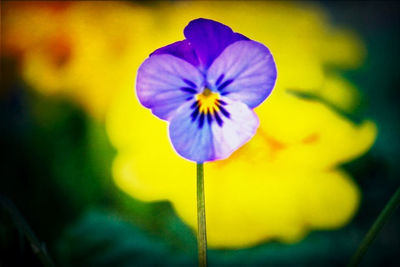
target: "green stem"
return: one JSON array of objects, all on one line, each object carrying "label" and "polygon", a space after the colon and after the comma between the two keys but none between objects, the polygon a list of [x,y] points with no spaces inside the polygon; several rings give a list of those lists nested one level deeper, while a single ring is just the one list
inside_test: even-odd
[{"label": "green stem", "polygon": [[197,237],[198,245],[199,267],[205,267],[207,264],[207,243],[206,230],[205,207],[204,181],[204,174],[203,163],[197,163],[197,204],[198,226],[198,232]]},{"label": "green stem", "polygon": [[400,187],[399,187],[378,217],[374,223],[365,236],[358,249],[352,258],[348,266],[357,266],[373,241],[381,230],[389,218],[393,213],[400,203]]},{"label": "green stem", "polygon": [[12,219],[18,230],[22,232],[26,237],[28,239],[35,254],[37,254],[40,260],[44,266],[51,267],[55,266],[51,258],[48,253],[44,243],[41,243],[32,230],[24,218],[12,202],[5,197],[0,194],[0,207],[2,206],[10,215]]}]

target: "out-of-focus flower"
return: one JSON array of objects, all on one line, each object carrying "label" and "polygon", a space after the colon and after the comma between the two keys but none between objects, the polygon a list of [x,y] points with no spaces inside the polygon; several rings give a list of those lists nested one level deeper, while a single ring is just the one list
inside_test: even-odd
[{"label": "out-of-focus flower", "polygon": [[227,247],[248,246],[266,240],[276,239],[287,242],[299,241],[310,229],[332,229],[345,225],[352,217],[359,203],[359,191],[349,176],[337,166],[355,158],[369,149],[376,136],[375,125],[368,121],[356,125],[319,102],[299,98],[287,93],[288,90],[315,95],[339,109],[350,112],[358,105],[358,94],[354,87],[334,70],[357,67],[362,61],[365,47],[350,31],[331,27],[324,11],[316,6],[302,3],[236,1],[232,2],[179,1],[172,3],[161,3],[148,6],[115,2],[73,2],[66,7],[53,9],[6,4],[4,10],[2,41],[8,48],[19,47],[24,53],[22,69],[25,80],[38,90],[47,94],[62,93],[79,102],[97,117],[102,118],[112,100],[112,104],[107,116],[107,130],[111,140],[118,151],[113,170],[116,184],[128,194],[145,201],[169,200],[183,219],[195,228],[196,222],[194,170],[192,164],[177,157],[168,142],[165,122],[158,120],[134,101],[134,72],[151,51],[175,41],[181,37],[181,30],[192,18],[205,17],[222,22],[253,39],[267,44],[275,58],[279,75],[274,91],[267,104],[256,108],[260,121],[260,127],[252,140],[234,153],[226,160],[210,163],[205,166],[208,238],[210,245]]},{"label": "out-of-focus flower", "polygon": [[226,158],[234,151],[254,136],[259,123],[257,117],[252,109],[262,103],[272,90],[276,80],[276,68],[272,56],[267,47],[233,31],[228,27],[215,21],[204,19],[197,19],[190,22],[184,31],[186,39],[158,49],[139,67],[137,81],[137,94],[141,103],[148,108],[158,117],[170,122],[169,133],[174,148],[181,156],[196,162],[203,162]]},{"label": "out-of-focus flower", "polygon": [[[287,91],[307,92],[321,98],[340,109],[349,111],[357,104],[356,94],[350,85],[334,71],[326,72],[325,65],[344,68],[357,65],[361,59],[362,46],[351,34],[329,28],[321,9],[303,8],[285,4],[256,2],[249,4],[238,2],[234,4],[197,2],[188,4],[180,2],[168,10],[168,14],[161,26],[167,37],[171,29],[178,29],[192,18],[206,16],[226,23],[239,32],[249,32],[249,37],[268,44],[275,59],[280,74],[273,94],[268,98],[268,105],[262,105],[255,110],[260,119],[260,128],[251,140],[225,160],[210,163],[205,166],[206,178],[205,182],[208,241],[211,246],[226,247],[248,246],[267,240],[279,240],[285,242],[293,242],[301,239],[310,229],[335,229],[349,222],[359,203],[359,191],[349,176],[337,166],[364,153],[373,144],[376,133],[375,125],[368,121],[355,125],[320,102],[298,98]],[[110,137],[118,151],[113,170],[116,183],[126,192],[137,198],[147,201],[169,200],[183,220],[195,228],[196,224],[195,186],[194,171],[192,164],[174,156],[174,151],[169,145],[165,122],[152,120],[152,115],[131,100],[134,96],[133,90],[125,90],[114,102],[108,115],[107,126]],[[335,94],[326,93],[327,90],[335,90]],[[169,37],[164,43],[169,44]]]},{"label": "out-of-focus flower", "polygon": [[9,1],[2,3],[4,10],[2,40],[2,53],[16,55],[20,58],[22,75],[28,84],[43,94],[51,96],[64,96],[78,103],[97,119],[102,120],[113,97],[122,88],[131,88],[135,81],[135,77],[131,73],[139,64],[148,51],[142,41],[147,42],[145,37],[153,26],[149,10],[139,5],[116,2],[18,2]]},{"label": "out-of-focus flower", "polygon": [[[289,95],[272,95],[267,104],[256,109],[262,123],[253,139],[231,155],[227,160],[213,162],[205,165],[206,178],[205,182],[208,241],[210,245],[228,247],[248,246],[264,240],[276,239],[286,242],[293,242],[299,240],[311,229],[333,229],[344,225],[355,212],[359,201],[359,192],[349,176],[337,166],[362,154],[370,147],[374,140],[376,132],[374,124],[367,121],[358,126],[339,116],[321,103],[305,100]],[[137,198],[147,201],[169,200],[182,218],[190,225],[196,227],[195,192],[194,168],[191,163],[178,158],[169,144],[164,122],[152,120],[152,115],[141,107],[139,103],[132,103],[133,91],[127,91],[118,98],[110,111],[108,129],[111,139],[119,152],[114,164],[113,170],[116,183],[126,192]]]}]

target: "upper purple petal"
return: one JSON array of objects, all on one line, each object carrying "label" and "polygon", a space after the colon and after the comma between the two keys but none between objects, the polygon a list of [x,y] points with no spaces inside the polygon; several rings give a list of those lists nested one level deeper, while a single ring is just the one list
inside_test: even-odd
[{"label": "upper purple petal", "polygon": [[247,41],[238,41],[228,46],[219,56],[208,69],[207,76],[207,82],[209,87],[214,91],[218,92],[222,95],[231,99],[240,101],[246,104],[251,108],[258,106],[271,92],[276,82],[277,72],[274,60],[269,50],[263,44],[251,40]]},{"label": "upper purple petal", "polygon": [[193,99],[197,93],[201,92],[204,86],[204,80],[203,76],[198,69],[184,60],[168,54],[161,54],[152,56],[146,59],[139,68],[137,76],[136,87],[138,97],[142,105],[152,110],[153,114],[164,120],[169,120],[180,106],[186,102]]},{"label": "upper purple petal", "polygon": [[194,49],[197,56],[199,60],[200,67],[203,71],[207,69],[226,47],[233,43],[237,41],[244,40],[249,40],[248,38],[240,34],[234,32],[227,26],[218,22],[212,20],[200,18],[192,21],[186,26],[184,30],[184,34],[186,38]]},{"label": "upper purple petal", "polygon": [[154,51],[150,56],[157,55],[165,54],[169,54],[185,60],[195,66],[198,66],[199,62],[196,54],[193,48],[189,42],[188,40],[181,40],[183,41],[178,41],[169,45],[165,46]]}]

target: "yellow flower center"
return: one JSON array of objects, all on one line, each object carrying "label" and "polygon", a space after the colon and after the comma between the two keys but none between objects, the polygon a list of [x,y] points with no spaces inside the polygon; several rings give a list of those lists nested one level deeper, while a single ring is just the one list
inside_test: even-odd
[{"label": "yellow flower center", "polygon": [[212,92],[209,88],[205,88],[203,92],[196,95],[196,99],[198,100],[199,108],[199,112],[205,114],[209,113],[214,114],[214,112],[218,112],[219,108],[218,104],[219,94],[217,93]]}]

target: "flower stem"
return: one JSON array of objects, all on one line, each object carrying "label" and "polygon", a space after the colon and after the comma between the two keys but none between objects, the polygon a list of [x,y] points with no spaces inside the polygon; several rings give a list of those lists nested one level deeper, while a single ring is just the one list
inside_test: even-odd
[{"label": "flower stem", "polygon": [[29,241],[34,253],[38,255],[39,258],[43,265],[43,266],[50,267],[56,266],[55,265],[47,251],[44,243],[40,242],[22,215],[12,202],[7,198],[0,194],[0,208],[3,207],[10,215],[12,220],[16,226],[18,230],[22,232],[26,237]]},{"label": "flower stem", "polygon": [[206,230],[205,207],[204,181],[204,174],[203,163],[197,163],[197,204],[198,226],[198,230],[197,237],[198,245],[199,267],[205,267],[207,264],[207,243]]},{"label": "flower stem", "polygon": [[393,213],[400,203],[400,187],[399,187],[384,208],[374,223],[365,236],[358,249],[352,258],[348,266],[357,266],[368,249],[369,247],[385,224]]}]

